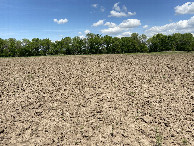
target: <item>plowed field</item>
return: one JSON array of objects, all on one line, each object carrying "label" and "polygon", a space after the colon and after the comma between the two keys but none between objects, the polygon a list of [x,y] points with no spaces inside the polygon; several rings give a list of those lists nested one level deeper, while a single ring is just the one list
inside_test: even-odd
[{"label": "plowed field", "polygon": [[174,54],[150,54],[128,55],[102,55],[58,56],[19,58],[0,58],[0,145],[94,145],[109,145],[152,146],[161,144],[166,146],[177,145],[194,145],[194,53],[178,53]]}]

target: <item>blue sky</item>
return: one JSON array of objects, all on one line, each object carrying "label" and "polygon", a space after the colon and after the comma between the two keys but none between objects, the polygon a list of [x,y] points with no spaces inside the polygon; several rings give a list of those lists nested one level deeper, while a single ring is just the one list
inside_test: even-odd
[{"label": "blue sky", "polygon": [[36,38],[48,38],[52,40],[59,40],[63,37],[71,36],[69,37],[79,36],[83,37],[89,32],[98,34],[116,36],[120,37],[125,36],[130,36],[130,34],[136,32],[140,34],[144,33],[149,36],[159,33],[170,34],[178,32],[183,33],[189,32],[194,34],[194,2],[182,0],[114,0],[0,0],[0,38],[4,39],[11,38],[21,39],[25,38],[29,39]]}]

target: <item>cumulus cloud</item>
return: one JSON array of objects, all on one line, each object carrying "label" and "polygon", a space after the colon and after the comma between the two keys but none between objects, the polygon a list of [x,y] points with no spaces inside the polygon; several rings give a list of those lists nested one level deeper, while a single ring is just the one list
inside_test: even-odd
[{"label": "cumulus cloud", "polygon": [[110,11],[110,15],[107,17],[124,17],[136,15],[136,12],[132,13],[133,12],[127,12],[127,8],[124,4],[123,7],[122,11],[119,5],[119,1],[118,3],[115,3],[113,7],[113,10]]},{"label": "cumulus cloud", "polygon": [[119,5],[119,1],[118,3],[115,3],[113,7],[114,10],[119,11],[120,11],[120,7],[117,5]]},{"label": "cumulus cloud", "polygon": [[82,32],[78,32],[79,35],[82,35]]},{"label": "cumulus cloud", "polygon": [[133,12],[129,12],[128,11],[127,16],[131,16],[136,15],[136,12],[132,13]]},{"label": "cumulus cloud", "polygon": [[68,22],[68,19],[64,18],[66,19],[59,19],[61,20],[55,19],[53,19],[53,21],[59,24],[63,24]]},{"label": "cumulus cloud", "polygon": [[132,28],[140,26],[141,24],[140,20],[136,19],[126,19],[128,20],[124,20],[121,24],[120,22],[119,27],[124,28]]},{"label": "cumulus cloud", "polygon": [[84,39],[86,37],[83,35],[78,36],[82,39]]},{"label": "cumulus cloud", "polygon": [[118,12],[114,10],[113,10],[111,11],[110,12],[109,18],[110,17],[125,17],[129,16],[136,15],[135,11],[134,13],[128,12],[129,13],[122,12]]},{"label": "cumulus cloud", "polygon": [[124,32],[117,36],[118,38],[125,37],[130,37],[132,33],[130,32]]},{"label": "cumulus cloud", "polygon": [[98,4],[92,4],[92,7],[97,8],[98,6]]},{"label": "cumulus cloud", "polygon": [[92,26],[96,27],[104,24],[104,20],[99,20],[99,21],[95,23],[94,22]]},{"label": "cumulus cloud", "polygon": [[144,29],[148,28],[148,25],[144,25],[143,27]]},{"label": "cumulus cloud", "polygon": [[91,6],[96,9],[97,9],[102,12],[106,11],[105,10],[105,7],[101,6],[98,4],[92,4]]},{"label": "cumulus cloud", "polygon": [[132,13],[133,12],[124,13],[126,12],[118,12],[114,10],[113,10],[111,11],[110,12],[109,18],[110,17],[124,17],[136,15],[136,12]]},{"label": "cumulus cloud", "polygon": [[153,36],[154,34],[161,33],[168,35],[168,34],[179,33],[194,33],[194,17],[193,15],[190,19],[186,20],[181,20],[175,23],[171,23],[161,26],[156,26],[152,27],[149,29],[144,32],[149,36]]},{"label": "cumulus cloud", "polygon": [[[125,20],[121,23],[118,25],[117,25],[114,23],[110,22],[106,22],[104,25],[109,27],[109,28],[101,30],[101,31],[103,34],[112,35],[121,35],[123,36],[127,34],[128,35],[129,33],[125,31],[129,31],[127,30],[133,28],[140,26],[141,24],[140,20],[136,19],[128,19],[126,20]],[[121,34],[122,33],[124,34]]]},{"label": "cumulus cloud", "polygon": [[90,30],[85,30],[84,33],[86,34],[90,33]]},{"label": "cumulus cloud", "polygon": [[121,28],[117,26],[117,27],[110,28],[101,30],[101,31],[103,34],[112,35],[117,35],[123,32],[124,28]]},{"label": "cumulus cloud", "polygon": [[121,34],[124,36],[129,36],[133,33],[129,32],[125,32]]},{"label": "cumulus cloud", "polygon": [[106,22],[104,25],[112,28],[118,26],[114,23],[110,22]]},{"label": "cumulus cloud", "polygon": [[110,11],[110,13],[109,17],[125,17],[126,15],[126,13],[122,12],[118,12],[114,10]]},{"label": "cumulus cloud", "polygon": [[194,14],[194,2],[188,2],[180,6],[177,6],[173,9],[175,9],[175,13],[178,14]]}]

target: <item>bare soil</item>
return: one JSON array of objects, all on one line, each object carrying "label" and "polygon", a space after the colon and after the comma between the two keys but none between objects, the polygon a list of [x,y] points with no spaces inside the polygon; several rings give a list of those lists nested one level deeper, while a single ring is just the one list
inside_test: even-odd
[{"label": "bare soil", "polygon": [[0,58],[0,145],[83,145],[106,145],[152,146],[161,144],[166,146],[181,145],[194,145],[194,53],[178,53],[174,54],[161,54],[119,55],[102,55],[58,56],[19,58]]}]

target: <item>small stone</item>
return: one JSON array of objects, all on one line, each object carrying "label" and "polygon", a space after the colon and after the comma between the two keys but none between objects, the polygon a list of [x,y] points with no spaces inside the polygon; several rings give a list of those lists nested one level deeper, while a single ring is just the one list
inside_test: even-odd
[{"label": "small stone", "polygon": [[113,133],[111,133],[110,134],[113,138]]},{"label": "small stone", "polygon": [[0,135],[2,132],[3,134],[5,130],[2,128],[0,128]]},{"label": "small stone", "polygon": [[163,124],[167,127],[170,127],[170,124],[167,122],[166,122]]}]

